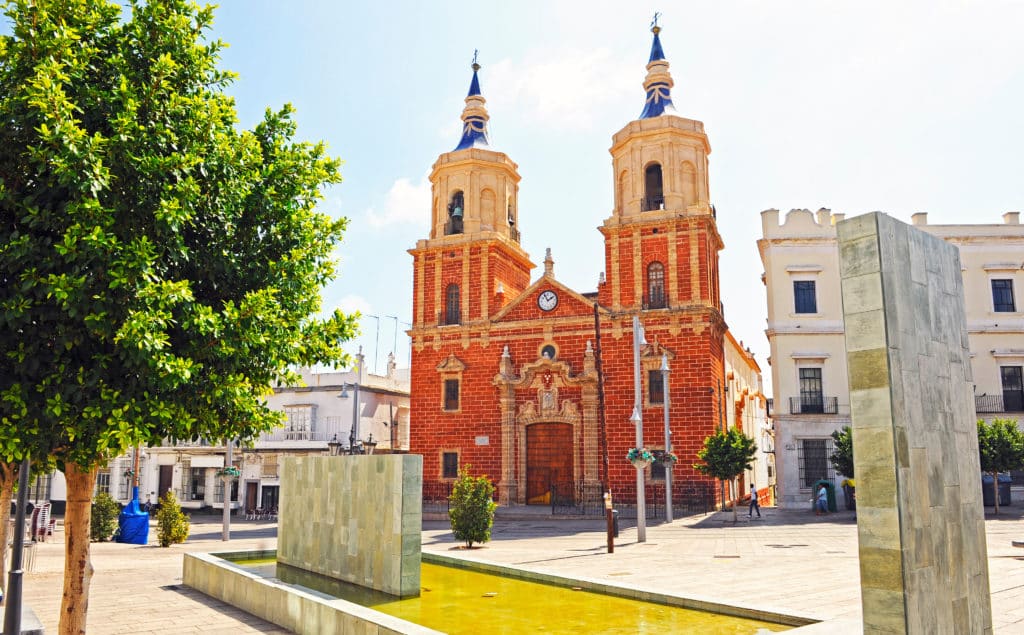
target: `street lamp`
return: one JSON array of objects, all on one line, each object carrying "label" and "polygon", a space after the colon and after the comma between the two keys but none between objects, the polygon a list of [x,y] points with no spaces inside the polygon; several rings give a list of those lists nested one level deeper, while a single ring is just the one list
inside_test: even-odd
[{"label": "street lamp", "polygon": [[[634,408],[630,420],[634,423],[636,431],[636,447],[639,451],[644,447],[643,428],[641,409],[642,405],[641,392],[641,373],[640,362],[641,354],[640,347],[645,343],[643,332],[638,316],[633,316],[632,324],[633,330],[634,384]],[[637,490],[638,542],[646,542],[646,520],[644,471],[638,469],[636,484]]]},{"label": "street lamp", "polygon": [[362,445],[365,450],[366,454],[370,455],[374,454],[375,447],[377,446],[377,442],[373,440],[372,433],[370,433],[367,440],[362,443]]},{"label": "street lamp", "polygon": [[338,456],[341,448],[341,443],[338,439],[337,432],[333,436],[332,440],[328,442],[329,456]]},{"label": "street lamp", "polygon": [[[663,353],[661,369],[664,417],[665,452],[668,453],[672,451],[669,409],[670,411],[669,396],[669,376],[670,370],[668,364],[667,354]],[[666,460],[663,464],[665,471],[666,497],[666,522],[673,522],[672,497],[672,473],[674,462],[670,460]]]},{"label": "street lamp", "polygon": [[356,442],[358,438],[359,426],[359,395],[363,362],[363,356],[361,345],[356,356],[356,381],[351,383],[344,383],[339,398],[344,399],[348,397],[347,388],[352,387],[354,391],[352,423],[349,436],[349,444],[348,453],[353,454],[362,453],[357,449]]}]

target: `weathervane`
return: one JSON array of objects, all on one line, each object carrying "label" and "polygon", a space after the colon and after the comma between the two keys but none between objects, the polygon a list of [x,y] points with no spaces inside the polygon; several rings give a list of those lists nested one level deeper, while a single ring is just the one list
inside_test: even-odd
[{"label": "weathervane", "polygon": [[478,49],[474,49],[474,54],[472,64],[472,69],[477,70],[481,67],[478,63]]},{"label": "weathervane", "polygon": [[658,26],[657,22],[659,18],[662,14],[659,12],[655,12],[651,23],[651,27],[653,28],[657,28]]}]

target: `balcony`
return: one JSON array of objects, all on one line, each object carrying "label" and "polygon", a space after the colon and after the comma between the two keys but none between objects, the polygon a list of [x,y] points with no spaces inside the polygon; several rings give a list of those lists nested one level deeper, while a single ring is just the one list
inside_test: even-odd
[{"label": "balcony", "polygon": [[985,413],[1024,412],[1024,397],[1018,392],[1009,392],[1002,395],[990,395],[984,394],[980,396],[975,396],[976,413],[980,414]]},{"label": "balcony", "polygon": [[665,200],[663,195],[646,196],[643,200],[643,211],[651,211],[664,209],[665,204]]},{"label": "balcony", "polygon": [[666,295],[663,291],[661,292],[657,292],[645,294],[643,297],[643,309],[663,309],[668,307]]},{"label": "balcony", "polygon": [[790,397],[789,402],[790,408],[789,413],[798,415],[807,414],[838,414],[838,397],[810,396],[812,397]]},{"label": "balcony", "polygon": [[324,431],[301,430],[278,429],[262,435],[259,440],[263,442],[297,441],[306,442],[321,442],[326,443],[328,440],[328,433]]},{"label": "balcony", "polygon": [[444,311],[442,312],[438,312],[437,319],[438,326],[457,325],[461,323],[461,316],[459,312],[455,311]]}]

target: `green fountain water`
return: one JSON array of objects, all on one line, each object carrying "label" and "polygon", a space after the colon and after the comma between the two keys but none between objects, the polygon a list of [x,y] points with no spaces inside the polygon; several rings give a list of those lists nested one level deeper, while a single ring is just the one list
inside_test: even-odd
[{"label": "green fountain water", "polygon": [[278,563],[272,559],[235,562],[262,575],[347,600],[408,621],[451,634],[506,633],[620,633],[727,634],[731,635],[777,632],[790,629],[782,625],[692,610],[517,579],[476,571],[428,563],[421,564],[421,596],[402,599],[387,594]]}]

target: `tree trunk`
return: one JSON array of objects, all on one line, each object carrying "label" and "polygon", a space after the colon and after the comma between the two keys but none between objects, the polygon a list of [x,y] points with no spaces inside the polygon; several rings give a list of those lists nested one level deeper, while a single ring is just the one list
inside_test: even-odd
[{"label": "tree trunk", "polygon": [[89,586],[93,570],[90,559],[90,528],[92,495],[96,474],[96,467],[85,470],[72,463],[67,463],[65,471],[67,486],[67,505],[65,515],[65,561],[63,593],[58,631],[59,635],[84,635],[86,631]]},{"label": "tree trunk", "polygon": [[[0,463],[0,545],[7,545],[12,536],[8,535],[10,524],[10,511],[14,485],[17,479],[17,463]],[[8,550],[4,547],[0,552],[0,587],[6,594],[7,586],[7,558]]]},{"label": "tree trunk", "polygon": [[999,484],[998,482],[999,472],[994,470],[993,475],[994,503],[994,514],[998,516],[999,510]]}]

